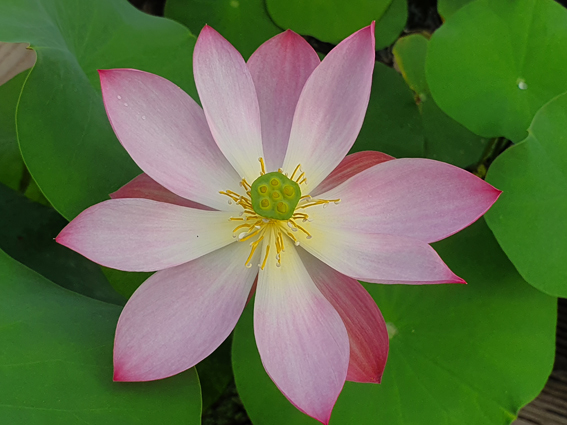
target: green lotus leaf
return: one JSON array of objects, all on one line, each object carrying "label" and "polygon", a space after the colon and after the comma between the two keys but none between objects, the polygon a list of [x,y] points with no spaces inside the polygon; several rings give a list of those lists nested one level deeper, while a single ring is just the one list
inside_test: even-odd
[{"label": "green lotus leaf", "polygon": [[536,112],[551,99],[567,90],[567,79],[564,72],[567,66],[567,10],[553,0],[477,0],[461,8],[444,23],[433,35],[430,41],[426,66],[427,80],[434,99],[444,112],[476,134],[486,137],[505,137],[518,143],[527,136],[527,130]]},{"label": "green lotus leaf", "polygon": [[429,42],[427,38],[419,33],[400,38],[396,43],[393,50],[396,63],[408,85],[415,92],[415,99],[422,117],[425,137],[425,156],[429,158],[447,162],[460,167],[467,167],[477,163],[481,158],[487,144],[488,140],[473,133],[444,113],[435,102],[431,94],[426,80],[425,67],[426,56]]},{"label": "green lotus leaf", "polygon": [[501,246],[522,276],[535,287],[551,295],[567,297],[567,228],[566,224],[567,210],[567,134],[564,126],[567,121],[567,94],[563,94],[545,105],[536,115],[530,127],[527,139],[507,150],[497,158],[489,169],[486,180],[503,191],[502,195],[485,217]]},{"label": "green lotus leaf", "polygon": [[165,7],[165,16],[175,20],[187,26],[194,34],[198,34],[206,23],[218,31],[247,59],[261,44],[282,31],[272,21],[267,13],[264,0],[167,0]]},{"label": "green lotus leaf", "polygon": [[277,25],[284,29],[289,28],[303,35],[310,35],[322,41],[336,44],[356,31],[376,20],[376,48],[380,49],[390,45],[395,41],[404,28],[407,18],[407,2],[402,0],[375,0],[370,2],[365,0],[352,0],[348,2],[340,0],[265,0],[268,12]]},{"label": "green lotus leaf", "polygon": [[24,86],[18,105],[17,120],[18,138],[23,157],[32,176],[53,206],[67,219],[71,219],[88,206],[108,198],[108,194],[114,191],[141,172],[117,140],[108,121],[103,106],[97,69],[128,67],[156,73],[174,82],[196,98],[192,72],[192,51],[196,38],[182,25],[166,19],[149,16],[137,10],[125,0],[4,0],[0,6],[0,41],[13,42],[27,42],[37,52],[37,60]]},{"label": "green lotus leaf", "polygon": [[0,251],[0,286],[2,293],[0,300],[0,335],[2,342],[0,353],[0,415],[3,423],[14,425],[66,425],[89,424],[122,425],[126,424],[153,425],[160,423],[175,425],[200,425],[201,403],[199,382],[194,369],[164,380],[144,383],[113,383],[112,378],[112,352],[115,327],[121,308],[71,292],[52,283]]}]

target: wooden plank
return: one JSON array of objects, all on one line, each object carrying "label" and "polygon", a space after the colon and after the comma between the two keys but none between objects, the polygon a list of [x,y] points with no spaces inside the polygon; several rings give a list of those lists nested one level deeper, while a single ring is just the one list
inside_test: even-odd
[{"label": "wooden plank", "polygon": [[557,332],[556,357],[553,371],[545,387],[540,395],[531,403],[526,406],[520,411],[519,418],[511,425],[567,425],[567,300],[560,299],[558,305],[558,321]]}]

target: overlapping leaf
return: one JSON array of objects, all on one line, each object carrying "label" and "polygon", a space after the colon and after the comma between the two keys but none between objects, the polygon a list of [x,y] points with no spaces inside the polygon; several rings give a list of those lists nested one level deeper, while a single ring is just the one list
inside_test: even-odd
[{"label": "overlapping leaf", "polygon": [[395,157],[420,157],[424,155],[424,139],[422,122],[411,92],[407,87],[399,74],[389,67],[377,62],[374,70],[371,95],[368,108],[362,129],[353,147],[353,151],[374,150],[384,152]]},{"label": "overlapping leaf", "polygon": [[37,53],[37,61],[23,89],[18,108],[17,123],[19,142],[24,159],[32,175],[47,198],[62,215],[69,219],[90,205],[108,198],[109,194],[140,172],[114,136],[103,107],[97,69],[125,67],[135,68],[159,74],[173,81],[191,94],[195,96],[191,60],[195,38],[183,26],[168,20],[149,16],[135,9],[125,0],[100,0],[89,2],[78,0],[5,0],[0,7],[0,41],[15,42],[28,42]]},{"label": "overlapping leaf", "polygon": [[0,332],[2,343],[0,354],[0,413],[3,423],[14,425],[57,425],[96,424],[119,425],[128,424],[153,425],[159,423],[178,425],[200,424],[201,403],[198,379],[193,369],[170,379],[146,383],[112,383],[112,352],[114,329],[121,308],[73,293],[50,282],[0,251]]},{"label": "overlapping leaf", "polygon": [[554,97],[567,90],[567,80],[564,73],[567,65],[567,10],[553,0],[477,0],[461,8],[436,31],[431,39],[427,59],[427,80],[434,98],[443,111],[475,133],[485,137],[505,136],[516,143],[527,137],[527,130],[537,110]]},{"label": "overlapping leaf", "polygon": [[567,211],[567,133],[565,127],[567,120],[567,94],[563,94],[547,104],[536,115],[530,129],[528,138],[515,146],[510,148],[497,158],[490,168],[487,179],[490,183],[503,190],[502,196],[486,216],[489,225],[505,252],[525,279],[540,290],[556,296],[567,297],[567,227],[566,223]]},{"label": "overlapping leaf", "polygon": [[445,114],[437,105],[433,99],[426,81],[425,68],[425,62],[429,41],[422,34],[413,34],[399,39],[394,46],[393,52],[398,66],[409,87],[415,92],[415,98],[422,116],[425,135],[425,156],[434,159],[450,163],[462,167],[467,167],[476,163],[480,160],[488,140],[473,133]]},{"label": "overlapping leaf", "polygon": [[266,4],[269,14],[280,27],[285,29],[289,28],[303,35],[310,35],[320,40],[336,44],[348,36],[371,22],[376,20],[376,48],[380,49],[393,43],[404,28],[407,17],[407,3],[403,0],[375,0],[370,2],[365,0],[355,0],[347,2],[340,0],[317,0],[313,1],[293,0],[266,0]]},{"label": "overlapping leaf", "polygon": [[272,21],[267,13],[264,0],[167,0],[165,8],[165,16],[174,19],[188,27],[194,34],[198,34],[206,23],[222,34],[246,59],[264,42],[282,31]]}]

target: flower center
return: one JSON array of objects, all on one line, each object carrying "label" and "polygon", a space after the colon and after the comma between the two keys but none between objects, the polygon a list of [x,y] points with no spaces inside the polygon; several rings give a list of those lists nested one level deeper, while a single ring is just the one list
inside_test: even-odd
[{"label": "flower center", "polygon": [[275,256],[276,266],[281,266],[282,255],[285,251],[285,241],[289,238],[295,246],[299,246],[301,238],[311,239],[311,234],[297,222],[305,223],[312,220],[304,210],[312,206],[339,203],[340,199],[328,200],[314,199],[309,195],[301,196],[300,186],[306,182],[305,174],[298,165],[289,178],[280,168],[277,172],[266,173],[263,159],[259,158],[261,169],[260,175],[251,185],[243,178],[240,184],[246,192],[244,196],[230,190],[218,192],[229,197],[229,204],[235,203],[241,206],[243,210],[238,217],[231,217],[230,221],[242,222],[233,229],[233,236],[239,242],[250,241],[251,251],[244,265],[248,268],[252,266],[250,262],[259,246],[263,251],[263,262],[257,265],[263,270],[271,253]]},{"label": "flower center", "polygon": [[298,183],[290,179],[280,172],[270,172],[259,177],[253,182],[250,192],[251,203],[254,211],[260,216],[271,219],[282,220],[287,220],[291,218],[301,197],[301,191]]}]

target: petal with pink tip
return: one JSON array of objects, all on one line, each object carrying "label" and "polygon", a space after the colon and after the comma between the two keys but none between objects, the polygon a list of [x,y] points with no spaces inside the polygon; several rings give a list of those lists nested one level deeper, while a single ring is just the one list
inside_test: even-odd
[{"label": "petal with pink tip", "polygon": [[166,188],[180,196],[190,199],[216,209],[227,209],[227,198],[219,194],[219,190],[238,190],[239,176],[222,154],[212,137],[202,110],[192,98],[171,82],[156,75],[137,70],[125,69],[99,70],[104,103],[108,117],[116,135],[126,150],[141,169]]},{"label": "petal with pink tip", "polygon": [[312,191],[311,196],[316,197],[320,194],[330,190],[346,181],[351,177],[371,167],[380,163],[395,159],[395,158],[387,154],[375,151],[364,151],[355,153],[346,156],[336,168]]},{"label": "petal with pink tip", "polygon": [[401,236],[356,232],[335,227],[317,224],[315,218],[306,229],[313,235],[311,239],[302,240],[301,245],[304,249],[331,267],[346,275],[355,279],[373,283],[396,284],[429,284],[452,283],[466,283],[449,269],[432,247],[422,241]]},{"label": "petal with pink tip", "polygon": [[317,219],[345,230],[349,229],[358,232],[368,232],[398,235],[417,239],[430,243],[446,238],[471,224],[484,214],[498,198],[501,192],[479,178],[468,172],[452,165],[432,160],[411,158],[389,161],[370,168],[354,176],[336,188],[319,196],[323,199],[341,199],[340,203],[331,207],[317,211]]},{"label": "petal with pink tip", "polygon": [[307,79],[320,62],[318,55],[310,45],[301,37],[289,29],[262,44],[249,59],[248,64],[255,86],[258,98],[260,110],[263,146],[267,171],[275,171],[282,166],[288,144],[294,112],[302,89]]},{"label": "petal with pink tip", "polygon": [[307,80],[298,102],[293,120],[289,142],[283,168],[286,172],[290,172],[300,163],[307,178],[304,194],[308,194],[313,189],[340,163],[355,141],[363,122],[370,95],[372,76],[375,60],[374,24],[355,33],[343,41],[328,54]]},{"label": "petal with pink tip", "polygon": [[356,382],[373,383],[380,383],[388,356],[389,340],[385,321],[378,307],[370,295],[359,282],[340,273],[301,249],[298,249],[299,254],[306,268],[317,287],[338,312],[346,327],[349,336],[350,348],[350,357],[347,380]]},{"label": "petal with pink tip", "polygon": [[151,276],[131,297],[122,312],[117,326],[114,349],[114,381],[147,381],[165,378],[181,372],[195,365],[214,351],[227,337],[235,326],[244,308],[257,272],[257,268],[247,268],[243,265],[251,248],[246,244],[236,243],[179,266],[160,271]]},{"label": "petal with pink tip", "polygon": [[181,197],[170,191],[158,183],[146,174],[143,173],[136,177],[117,191],[110,194],[111,199],[122,199],[126,198],[149,199],[191,208],[206,210],[212,210],[211,208],[206,206]]},{"label": "petal with pink tip", "polygon": [[254,84],[248,68],[239,52],[215,30],[206,25],[202,30],[195,46],[193,58],[195,82],[211,132],[219,148],[241,176],[251,182],[258,177],[260,170],[258,159],[263,156],[259,106]]},{"label": "petal with pink tip", "polygon": [[338,313],[317,288],[300,259],[295,248],[291,244],[282,255],[282,267],[276,267],[275,260],[269,259],[264,270],[260,271],[255,300],[254,313],[254,326],[256,341],[263,364],[268,374],[282,392],[298,409],[325,424],[329,421],[332,409],[345,382],[349,360],[349,349],[348,334]]},{"label": "petal with pink tip", "polygon": [[229,220],[231,213],[218,211],[204,211],[146,199],[113,199],[95,205],[84,211],[67,225],[56,238],[57,242],[104,266],[126,271],[155,271],[178,265],[192,260],[235,241],[233,234],[234,223]]}]

